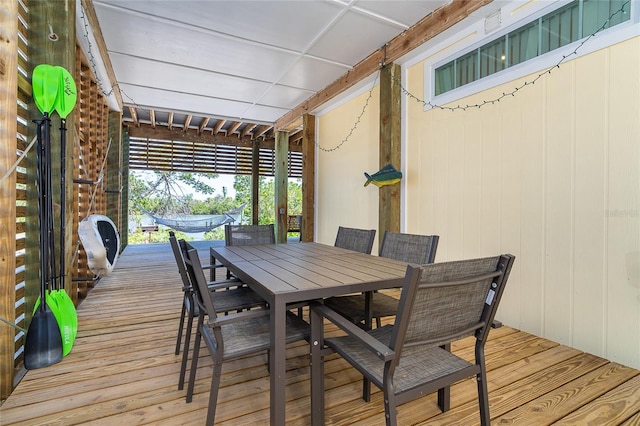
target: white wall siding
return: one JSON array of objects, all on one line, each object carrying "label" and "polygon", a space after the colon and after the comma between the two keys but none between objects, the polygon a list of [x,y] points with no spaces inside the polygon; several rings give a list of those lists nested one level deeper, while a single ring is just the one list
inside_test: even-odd
[{"label": "white wall siding", "polygon": [[[379,89],[375,88],[364,115],[351,137],[338,148],[329,152],[317,149],[317,174],[318,178],[316,204],[317,217],[316,222],[316,241],[332,245],[335,241],[338,226],[372,229],[378,229],[378,189],[372,184],[364,188],[365,179],[364,172],[373,173],[379,171],[379,120]],[[325,149],[335,148],[346,138],[360,114],[369,95],[369,90],[347,103],[340,106],[317,118],[317,138],[319,145]],[[377,253],[377,246],[374,242],[374,252]]]},{"label": "white wall siding", "polygon": [[[635,38],[565,63],[536,83],[494,105],[457,112],[431,110],[424,112],[418,103],[407,102],[406,142],[407,157],[406,196],[406,232],[435,233],[441,236],[437,259],[441,261],[511,252],[517,259],[499,314],[501,320],[510,325],[636,368],[640,367],[640,154],[640,38]],[[492,99],[533,78],[536,74],[481,93],[461,102],[470,104]],[[407,71],[407,85],[410,92],[421,93],[424,67],[418,64]]]}]

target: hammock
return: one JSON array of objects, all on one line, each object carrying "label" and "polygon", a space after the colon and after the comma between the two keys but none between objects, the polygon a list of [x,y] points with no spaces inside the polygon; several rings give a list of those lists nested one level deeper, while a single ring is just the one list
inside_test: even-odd
[{"label": "hammock", "polygon": [[246,204],[244,204],[237,208],[219,215],[213,215],[205,218],[197,219],[188,219],[166,218],[159,217],[148,211],[138,205],[138,208],[151,217],[155,222],[157,224],[163,225],[175,230],[187,233],[197,233],[206,232],[228,223],[239,222]]}]

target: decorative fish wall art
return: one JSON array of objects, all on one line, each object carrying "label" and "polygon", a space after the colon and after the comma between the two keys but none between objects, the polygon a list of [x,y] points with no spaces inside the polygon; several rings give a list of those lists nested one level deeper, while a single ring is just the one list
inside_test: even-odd
[{"label": "decorative fish wall art", "polygon": [[365,172],[364,174],[367,179],[364,185],[365,187],[372,183],[379,187],[396,184],[400,181],[402,177],[402,173],[394,168],[391,164],[388,164],[372,175]]}]

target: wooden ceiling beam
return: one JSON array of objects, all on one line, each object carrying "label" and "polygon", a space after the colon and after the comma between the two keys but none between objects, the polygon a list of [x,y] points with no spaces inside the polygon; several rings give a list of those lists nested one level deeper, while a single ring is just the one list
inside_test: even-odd
[{"label": "wooden ceiling beam", "polygon": [[245,138],[243,137],[248,136],[254,137],[253,136],[251,132],[257,127],[257,124],[251,123],[247,123],[243,129],[240,135],[241,138]]},{"label": "wooden ceiling beam", "polygon": [[272,128],[274,127],[270,125],[261,125],[255,130],[253,135],[254,139],[256,139],[262,137],[268,131]]},{"label": "wooden ceiling beam", "polygon": [[128,106],[129,110],[133,124],[137,127],[141,126],[138,120],[137,111],[134,106]]},{"label": "wooden ceiling beam", "polygon": [[154,109],[150,109],[149,111],[150,119],[151,126],[154,128],[156,127],[155,110]]},{"label": "wooden ceiling beam", "polygon": [[217,135],[221,130],[221,128],[225,125],[226,121],[225,119],[219,119],[212,131],[213,136],[214,135]]},{"label": "wooden ceiling beam", "polygon": [[208,117],[204,117],[199,127],[198,132],[200,134],[202,134],[204,130],[207,126],[210,120],[210,118]]},{"label": "wooden ceiling beam", "polygon": [[183,127],[183,131],[185,132],[189,130],[189,126],[191,121],[193,117],[191,114],[188,114],[185,119],[185,122]]},{"label": "wooden ceiling beam", "polygon": [[240,126],[242,123],[243,122],[236,121],[232,123],[230,127],[227,131],[227,136],[229,136],[236,132],[236,131]]},{"label": "wooden ceiling beam", "polygon": [[173,126],[174,113],[173,112],[169,112],[168,117],[168,129],[171,130],[172,130]]},{"label": "wooden ceiling beam", "polygon": [[302,130],[298,130],[291,133],[289,137],[289,142],[290,144],[297,143],[301,141],[303,137],[303,130],[301,129]]},{"label": "wooden ceiling beam", "polygon": [[322,90],[313,95],[309,98],[278,119],[275,123],[275,129],[288,131],[297,125],[303,115],[312,111],[347,90],[379,69],[382,64],[391,63],[467,17],[476,10],[492,2],[494,0],[453,0],[449,4],[438,9],[426,16],[417,23],[388,42],[383,49],[378,49],[356,65],[349,71]]},{"label": "wooden ceiling beam", "polygon": [[[251,137],[240,138],[236,135],[225,135],[221,133],[217,135],[199,134],[193,128],[186,132],[181,129],[175,128],[171,130],[165,127],[159,127],[154,128],[147,124],[142,124],[137,127],[129,126],[129,136],[135,138],[143,138],[191,142],[206,143],[210,144],[212,143],[233,146],[252,146],[253,140]],[[265,148],[274,149],[274,139],[259,140],[259,148]],[[297,152],[302,150],[299,144],[290,146],[289,150]]]}]

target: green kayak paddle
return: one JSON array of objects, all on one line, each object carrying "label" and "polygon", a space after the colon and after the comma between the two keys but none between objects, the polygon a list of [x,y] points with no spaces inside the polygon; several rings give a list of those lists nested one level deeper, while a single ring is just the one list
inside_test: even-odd
[{"label": "green kayak paddle", "polygon": [[53,111],[58,93],[58,89],[60,81],[59,71],[55,70],[55,67],[47,64],[40,64],[34,68],[32,76],[32,92],[34,101],[40,112],[47,116]]},{"label": "green kayak paddle", "polygon": [[63,67],[57,65],[55,69],[59,76],[58,92],[54,106],[61,119],[60,136],[60,150],[61,156],[60,171],[61,177],[60,186],[60,264],[59,287],[54,291],[56,300],[61,311],[61,319],[60,326],[62,335],[63,351],[64,357],[70,352],[77,334],[78,320],[75,306],[65,289],[65,273],[66,209],[66,119],[76,105],[77,97],[77,91],[73,76]]},{"label": "green kayak paddle", "polygon": [[32,82],[34,101],[45,117],[41,120],[36,120],[37,130],[36,168],[37,174],[39,228],[39,244],[40,260],[39,264],[40,282],[40,298],[42,302],[31,319],[25,338],[24,349],[24,367],[29,370],[46,367],[56,363],[62,360],[62,337],[57,321],[47,302],[46,287],[49,279],[48,246],[48,232],[46,228],[49,206],[48,201],[49,197],[46,165],[45,146],[49,139],[49,120],[48,116],[52,110],[55,97],[52,93],[57,93],[58,81],[51,83],[55,85],[55,90],[47,85],[50,66],[46,65],[39,65],[34,69]]}]

